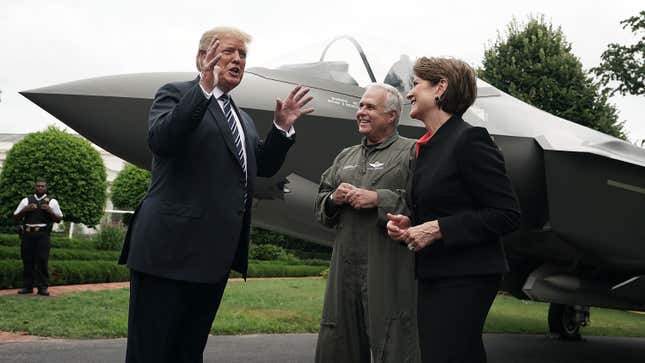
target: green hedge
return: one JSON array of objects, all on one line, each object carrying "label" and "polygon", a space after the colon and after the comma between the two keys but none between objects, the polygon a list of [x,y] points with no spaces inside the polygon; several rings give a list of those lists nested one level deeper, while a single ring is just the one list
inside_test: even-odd
[{"label": "green hedge", "polygon": [[[49,262],[50,280],[50,285],[59,285],[93,283],[129,281],[129,274],[126,267],[109,261],[73,261],[55,260]],[[328,267],[317,265],[290,265],[278,262],[266,261],[250,261],[248,277],[295,277],[318,276]],[[22,261],[18,259],[0,260],[0,289],[22,287]],[[241,277],[238,273],[232,272],[231,277]]]},{"label": "green hedge", "polygon": [[306,251],[291,249],[287,249],[287,252],[293,254],[302,260],[312,260],[310,259],[323,260],[329,262],[331,258],[331,250],[328,252],[324,252]]},{"label": "green hedge", "polygon": [[260,245],[269,244],[279,246],[301,258],[309,258],[330,259],[332,248],[327,246],[320,245],[312,242],[290,237],[286,235],[274,232],[257,227],[253,227],[251,230],[251,240],[253,244]]},{"label": "green hedge", "polygon": [[[303,265],[324,266],[328,266],[330,263],[330,261],[326,259],[301,259],[290,253],[286,253],[284,256],[280,256],[277,260],[269,260],[270,262],[278,264],[289,265]],[[249,259],[261,260],[262,259],[255,258],[251,255],[249,255]]]},{"label": "green hedge", "polygon": [[[94,250],[96,249],[96,244],[93,240],[79,239],[70,239],[65,237],[51,236],[51,243],[53,248],[81,249]],[[0,234],[0,246],[20,246],[20,240],[17,234]]]},{"label": "green hedge", "polygon": [[[129,281],[129,273],[126,267],[122,265],[117,265],[116,262],[100,261],[50,261],[49,265],[50,277],[50,285],[59,285]],[[0,288],[17,288],[22,286],[22,260],[0,260]]]},{"label": "green hedge", "polygon": [[284,259],[287,257],[287,254],[283,247],[269,244],[258,245],[254,244],[250,244],[249,249],[249,258],[253,259],[269,261]]},{"label": "green hedge", "polygon": [[[55,260],[81,260],[85,261],[92,260],[117,261],[120,254],[120,251],[99,251],[76,249],[52,248],[50,251],[50,261]],[[20,247],[16,246],[0,246],[0,260],[5,259],[20,259]]]},{"label": "green hedge", "polygon": [[100,230],[96,237],[95,241],[97,249],[101,250],[116,251],[120,251],[123,245],[124,240],[126,232],[124,228],[118,225],[103,225]]},{"label": "green hedge", "polygon": [[[319,276],[322,271],[328,267],[325,266],[297,265],[289,265],[281,263],[277,263],[272,261],[249,261],[248,277],[296,277],[315,276]],[[239,273],[233,271],[230,277],[241,277]]]}]

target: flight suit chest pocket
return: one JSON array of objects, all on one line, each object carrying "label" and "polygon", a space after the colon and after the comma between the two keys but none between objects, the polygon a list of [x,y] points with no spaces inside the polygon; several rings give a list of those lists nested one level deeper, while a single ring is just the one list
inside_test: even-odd
[{"label": "flight suit chest pocket", "polygon": [[373,188],[377,188],[381,187],[389,189],[396,188],[405,188],[405,176],[402,172],[399,164],[393,162],[390,166],[381,170],[372,170],[373,174],[371,178],[370,184]]},{"label": "flight suit chest pocket", "polygon": [[354,184],[358,182],[360,169],[360,164],[358,160],[351,160],[344,164],[340,166],[337,172],[337,184],[343,183],[347,183]]}]

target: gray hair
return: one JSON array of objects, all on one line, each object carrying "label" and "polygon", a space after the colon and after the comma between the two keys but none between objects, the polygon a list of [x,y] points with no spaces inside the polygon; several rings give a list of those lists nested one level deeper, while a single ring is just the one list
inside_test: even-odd
[{"label": "gray hair", "polygon": [[395,127],[398,127],[403,101],[402,97],[398,90],[394,87],[388,84],[382,83],[371,83],[366,87],[366,91],[373,88],[383,89],[386,93],[386,101],[384,105],[386,112],[396,111]]}]

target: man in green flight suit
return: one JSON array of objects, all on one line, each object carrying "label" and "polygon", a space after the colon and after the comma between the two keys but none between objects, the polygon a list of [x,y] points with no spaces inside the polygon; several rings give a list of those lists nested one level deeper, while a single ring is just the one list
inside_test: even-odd
[{"label": "man in green flight suit", "polygon": [[420,362],[416,320],[416,285],[414,275],[414,255],[403,245],[390,239],[385,230],[386,214],[405,210],[405,190],[411,173],[409,166],[413,156],[415,141],[399,136],[397,129],[403,99],[395,88],[385,84],[371,84],[366,90],[361,99],[356,116],[359,133],[364,137],[360,144],[342,150],[322,176],[314,212],[322,224],[337,229],[329,272],[316,351],[316,363],[368,362]]}]

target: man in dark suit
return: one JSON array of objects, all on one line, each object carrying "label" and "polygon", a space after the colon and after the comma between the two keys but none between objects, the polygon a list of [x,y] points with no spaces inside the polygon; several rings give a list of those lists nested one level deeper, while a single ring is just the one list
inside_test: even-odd
[{"label": "man in dark suit", "polygon": [[131,269],[131,283],[126,362],[201,362],[204,348],[231,269],[237,270],[246,278],[252,201],[256,175],[270,176],[278,172],[294,139],[293,123],[302,115],[314,110],[302,108],[312,99],[306,95],[309,89],[295,88],[284,101],[277,99],[274,126],[263,141],[259,138],[253,121],[248,114],[238,109],[228,94],[242,81],[250,36],[234,28],[215,28],[202,35],[196,59],[200,77],[191,81],[166,84],[158,90],[150,110],[148,144],[153,153],[152,178],[149,190],[137,209],[126,238],[120,261]]}]

